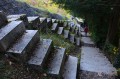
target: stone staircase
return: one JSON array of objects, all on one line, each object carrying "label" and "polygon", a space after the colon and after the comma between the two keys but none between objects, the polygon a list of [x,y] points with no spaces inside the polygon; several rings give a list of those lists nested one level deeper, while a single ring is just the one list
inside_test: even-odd
[{"label": "stone staircase", "polygon": [[[8,15],[6,20],[0,23],[2,24],[3,23],[4,24],[0,26],[1,27],[0,32],[0,39],[1,37],[0,44],[0,52],[4,52],[8,54],[8,56],[16,61],[27,65],[28,68],[41,72],[42,72],[46,69],[45,73],[51,77],[58,79],[115,79],[116,71],[116,70],[104,55],[99,49],[100,48],[96,48],[94,42],[90,39],[91,35],[88,33],[86,37],[84,33],[84,28],[78,26],[74,26],[70,25],[69,21],[65,21],[48,18],[36,16],[30,16],[28,17],[24,14],[21,14],[17,15]],[[45,33],[49,30],[48,29],[52,31],[54,33],[52,34],[57,33],[58,35],[62,35],[65,39],[69,39],[70,42],[78,46],[81,46],[81,57],[80,62],[79,62],[77,57],[69,56],[66,55],[65,52],[66,49],[58,46],[54,46],[53,41],[50,39],[46,39],[40,40],[40,36],[38,30],[44,31]],[[79,66],[78,62],[80,64],[80,68]],[[1,11],[2,15],[4,14]]]},{"label": "stone staircase", "polygon": [[[76,57],[71,56],[67,56],[65,52],[66,49],[58,46],[54,46],[53,41],[50,39],[46,39],[40,40],[40,36],[38,31],[37,29],[43,30],[44,29],[46,30],[47,25],[51,24],[52,23],[56,21],[53,19],[48,21],[48,19],[44,18],[40,18],[39,16],[35,16],[27,17],[23,14],[18,14],[20,15],[11,15],[5,16],[3,17],[7,19],[4,21],[0,21],[0,23],[2,23],[4,24],[0,26],[1,27],[0,32],[0,52],[3,53],[7,54],[8,57],[13,60],[17,62],[27,66],[29,68],[35,70],[39,72],[44,72],[44,69],[47,68],[47,70],[45,73],[54,78],[65,79],[77,79],[77,71],[78,65],[77,67],[78,62],[78,58]],[[34,26],[34,30],[30,29]],[[2,11],[1,13],[3,14]],[[0,19],[2,18],[1,16]],[[5,22],[8,21],[7,23]],[[75,74],[72,74],[73,73]]]},{"label": "stone staircase", "polygon": [[[51,29],[52,32],[58,34],[59,35],[63,35],[65,39],[67,39],[72,43],[78,46],[82,45],[81,44],[80,41],[82,33],[80,33],[80,27],[76,26],[72,26],[70,25],[70,21],[65,20],[67,21],[65,21],[54,19],[42,17],[37,16],[33,16],[31,17],[27,17],[29,26],[26,26],[27,29],[43,29],[41,30],[46,32],[48,27],[50,29]],[[16,16],[14,15],[10,15],[9,14],[8,19],[9,21],[9,17],[10,16]],[[19,15],[17,16],[20,18],[21,15],[24,15],[22,14]],[[11,19],[15,19],[14,18],[10,18]],[[20,20],[25,21],[23,19]],[[14,20],[19,20],[17,19],[16,19]]]},{"label": "stone staircase", "polygon": [[[81,54],[80,69],[81,73],[79,78],[82,79],[115,79],[116,74],[117,76],[117,72],[116,70],[106,57],[100,49],[95,47],[95,45],[93,41],[91,40],[90,35],[91,34],[87,34],[87,36],[82,35],[81,40],[82,45],[81,48]],[[81,29],[81,31],[84,35],[83,29]]]}]

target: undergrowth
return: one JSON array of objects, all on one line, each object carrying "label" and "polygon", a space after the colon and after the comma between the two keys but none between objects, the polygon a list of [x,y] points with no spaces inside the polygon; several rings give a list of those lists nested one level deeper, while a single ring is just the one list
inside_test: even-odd
[{"label": "undergrowth", "polygon": [[70,42],[69,40],[64,38],[63,35],[59,35],[55,33],[54,34],[49,30],[47,30],[47,33],[41,32],[40,31],[40,35],[41,39],[51,39],[53,42],[54,46],[58,46],[61,47],[66,48],[66,54],[70,54],[70,53],[74,52],[75,48],[75,45],[71,43]]}]

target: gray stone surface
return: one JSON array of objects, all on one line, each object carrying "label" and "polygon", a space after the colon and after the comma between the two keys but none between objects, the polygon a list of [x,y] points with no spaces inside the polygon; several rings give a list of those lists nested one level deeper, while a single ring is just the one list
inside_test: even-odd
[{"label": "gray stone surface", "polygon": [[70,34],[70,35],[69,39],[71,43],[75,43],[75,34]]},{"label": "gray stone surface", "polygon": [[68,22],[64,22],[63,27],[67,27],[68,26]]},{"label": "gray stone surface", "polygon": [[90,37],[82,37],[81,40],[83,46],[95,46],[94,42],[92,41]]},{"label": "gray stone surface", "polygon": [[40,17],[40,22],[42,23],[46,18],[47,17]]},{"label": "gray stone surface", "polygon": [[47,18],[47,24],[48,28],[51,28],[52,24],[52,19],[51,18]]},{"label": "gray stone surface", "polygon": [[68,38],[69,34],[69,30],[64,30],[64,38]]},{"label": "gray stone surface", "polygon": [[57,19],[52,19],[52,23],[54,23],[56,20]]},{"label": "gray stone surface", "polygon": [[61,75],[61,71],[63,64],[65,60],[65,48],[57,48],[56,46],[54,54],[51,61],[49,63],[48,70],[48,74],[54,76],[55,77],[59,77]]},{"label": "gray stone surface", "polygon": [[84,32],[84,28],[80,27],[80,31],[83,32]]},{"label": "gray stone surface", "polygon": [[28,20],[26,14],[15,14],[13,15],[8,15],[7,18],[9,22],[18,20],[22,20],[24,22],[25,26],[28,26]]},{"label": "gray stone surface", "polygon": [[28,22],[32,22],[39,18],[39,16],[28,16],[30,17],[26,17],[28,18]]},{"label": "gray stone surface", "polygon": [[15,21],[19,19],[18,17],[14,18],[10,18],[9,17],[8,22]]},{"label": "gray stone surface", "polygon": [[58,27],[58,32],[56,33],[61,34],[62,34],[63,31],[63,27]]},{"label": "gray stone surface", "polygon": [[43,67],[43,65],[44,65],[47,58],[50,52],[50,50],[52,46],[52,40],[48,39],[43,39],[39,44],[37,47],[34,52],[34,57],[33,55],[29,61],[28,62],[28,66],[29,64],[30,68],[34,68],[33,69],[41,71]]},{"label": "gray stone surface", "polygon": [[22,35],[24,33],[25,29],[25,27],[22,21],[13,21],[9,23],[4,27],[0,29],[0,52],[6,51],[6,50],[16,39],[20,37],[20,35]]},{"label": "gray stone surface", "polygon": [[29,24],[28,29],[37,29],[38,28],[40,23],[39,16],[30,16],[32,17],[27,17],[28,19]]},{"label": "gray stone surface", "polygon": [[[111,79],[113,79],[108,77],[111,76],[115,76],[117,74],[116,70],[113,66],[103,54],[103,52],[102,54],[98,48],[88,47],[82,47],[81,50],[81,59],[80,64],[80,68],[83,72],[87,71],[92,73],[90,74],[94,76],[88,77],[91,75],[87,73],[82,73],[80,74],[84,74],[83,78],[84,79],[89,79],[87,78],[92,79],[100,79],[99,77],[94,77],[97,76],[96,73],[100,75],[101,77],[102,78],[102,76],[105,76],[103,75],[101,74],[105,74],[109,76],[106,76],[107,77],[102,79]],[[86,75],[86,78],[84,78],[85,77]]]},{"label": "gray stone surface", "polygon": [[8,15],[7,17],[8,19],[13,18],[19,18],[23,16],[25,16],[25,14],[15,14],[13,15]]},{"label": "gray stone surface", "polygon": [[84,37],[89,37],[92,35],[89,33],[87,33],[87,36],[85,34],[85,32],[81,32],[81,36]]},{"label": "gray stone surface", "polygon": [[75,37],[75,42],[77,46],[80,46],[80,37]]},{"label": "gray stone surface", "polygon": [[47,18],[43,17],[40,17],[40,26],[39,26],[42,30],[46,30],[47,26]]},{"label": "gray stone surface", "polygon": [[51,30],[53,31],[53,32],[57,30],[58,27],[58,23],[53,23]]},{"label": "gray stone surface", "polygon": [[0,11],[0,28],[7,24],[8,23],[7,18],[4,12]]},{"label": "gray stone surface", "polygon": [[53,20],[51,18],[47,18],[47,23],[51,21]]},{"label": "gray stone surface", "polygon": [[[40,38],[39,39],[39,34],[37,30],[26,30],[26,31],[23,36],[19,39],[17,41],[7,52],[10,56],[14,57],[14,58],[19,61],[24,61],[27,57],[26,58],[27,54],[31,54],[28,52],[32,52],[30,51],[34,48],[36,43],[38,42]],[[16,57],[13,56],[13,54],[16,56],[18,57]]]},{"label": "gray stone surface", "polygon": [[71,56],[70,55],[65,63],[63,73],[63,79],[78,79],[76,78],[77,76],[77,68],[78,58]]}]

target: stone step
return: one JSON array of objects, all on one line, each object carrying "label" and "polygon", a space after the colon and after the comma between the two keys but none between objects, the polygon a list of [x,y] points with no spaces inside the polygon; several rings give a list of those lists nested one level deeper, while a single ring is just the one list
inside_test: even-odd
[{"label": "stone step", "polygon": [[69,30],[64,29],[64,35],[63,33],[64,37],[65,38],[69,38]]},{"label": "stone step", "polygon": [[84,37],[91,37],[91,34],[89,33],[88,32],[86,36],[85,32],[81,32],[81,36]]},{"label": "stone step", "polygon": [[41,17],[39,18],[41,23],[45,20],[46,20],[46,17]]},{"label": "stone step", "polygon": [[40,38],[39,35],[38,30],[26,30],[26,31],[23,36],[19,39],[17,41],[7,52],[10,57],[13,58],[18,61],[23,62],[27,59],[29,59],[27,57],[30,53],[33,48],[34,48],[36,43],[38,42]]},{"label": "stone step", "polygon": [[52,23],[55,23],[56,21],[56,19],[52,19]]},{"label": "stone step", "polygon": [[80,37],[75,37],[75,43],[78,47],[79,46],[81,45],[80,41]]},{"label": "stone step", "polygon": [[0,31],[0,52],[2,52],[6,51],[7,47],[8,49],[12,43],[15,42],[16,38],[17,39],[24,33],[25,29],[24,23],[21,21],[13,21],[9,23],[6,25],[6,26],[1,28]]},{"label": "stone step", "polygon": [[84,32],[84,28],[80,27],[80,31],[83,32]]},{"label": "stone step", "polygon": [[13,15],[8,15],[7,18],[9,22],[18,20],[22,20],[24,22],[25,26],[28,26],[29,22],[28,24],[28,20],[26,14],[15,14]]},{"label": "stone step", "polygon": [[36,70],[41,71],[42,71],[43,67],[45,64],[45,62],[47,58],[50,53],[50,51],[52,47],[52,40],[48,39],[43,39],[38,45],[34,52],[34,54],[28,62],[29,67]]},{"label": "stone step", "polygon": [[51,18],[47,18],[47,24],[48,28],[51,28],[52,24],[52,19]]},{"label": "stone step", "polygon": [[58,47],[60,48],[56,47],[54,53],[54,55],[52,56],[48,66],[48,74],[54,77],[60,78],[58,77],[60,77],[62,72],[61,71],[63,67],[65,60],[65,48],[62,48]]},{"label": "stone step", "polygon": [[44,29],[48,28],[47,27],[47,18],[43,17],[38,18],[40,19],[40,23],[39,28]]},{"label": "stone step", "polygon": [[64,22],[63,27],[67,27],[68,26],[68,22]]},{"label": "stone step", "polygon": [[58,34],[62,34],[63,32],[63,27],[58,27],[58,31],[57,32]]},{"label": "stone step", "polygon": [[29,24],[28,29],[37,29],[38,28],[40,23],[39,16],[30,16],[32,17],[27,17],[28,19]]},{"label": "stone step", "polygon": [[75,42],[75,34],[70,33],[69,36],[69,41],[74,44]]},{"label": "stone step", "polygon": [[86,46],[95,47],[95,45],[93,41],[92,41],[90,37],[83,37],[82,36],[81,41],[82,46]]},{"label": "stone step", "polygon": [[113,66],[104,55],[98,48],[88,47],[82,47],[81,50],[81,57],[80,66],[81,72],[80,72],[81,74],[80,79],[116,79],[114,78],[117,73],[115,68]]},{"label": "stone step", "polygon": [[77,57],[69,56],[65,63],[63,73],[62,77],[63,75],[63,79],[78,79],[76,78],[77,76],[77,68],[78,58]]},{"label": "stone step", "polygon": [[56,32],[58,27],[58,23],[53,23],[51,30],[54,32]]},{"label": "stone step", "polygon": [[0,11],[0,28],[1,28],[8,23],[7,18],[4,12]]}]

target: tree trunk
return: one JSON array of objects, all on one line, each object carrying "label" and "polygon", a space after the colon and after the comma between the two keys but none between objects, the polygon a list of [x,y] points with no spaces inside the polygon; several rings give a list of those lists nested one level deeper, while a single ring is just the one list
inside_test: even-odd
[{"label": "tree trunk", "polygon": [[120,7],[114,7],[113,10],[112,15],[110,21],[108,32],[106,40],[106,42],[108,42],[116,46],[118,46],[119,38],[118,34],[119,30],[119,26],[120,14]]}]

